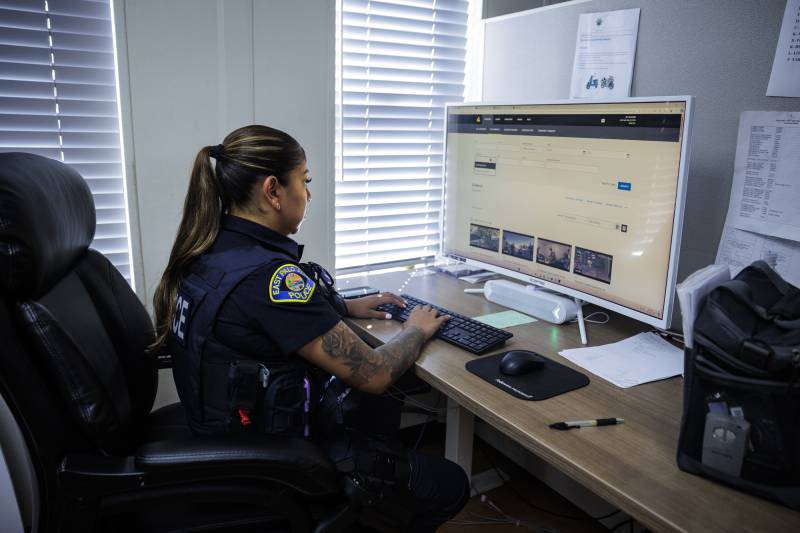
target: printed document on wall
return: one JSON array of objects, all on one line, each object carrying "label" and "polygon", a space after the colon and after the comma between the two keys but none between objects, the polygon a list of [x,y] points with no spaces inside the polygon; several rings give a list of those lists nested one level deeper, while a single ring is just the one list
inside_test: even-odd
[{"label": "printed document on wall", "polygon": [[723,231],[715,263],[727,265],[730,269],[731,278],[735,276],[745,267],[757,260],[763,260],[779,273],[786,281],[796,286],[800,286],[800,243],[793,241],[770,237],[726,226]]},{"label": "printed document on wall", "polygon": [[736,152],[733,181],[726,225],[740,229],[779,238],[800,241],[800,112],[760,112],[748,111],[741,114]]},{"label": "printed document on wall", "polygon": [[785,11],[776,49],[772,70],[767,91],[767,96],[800,97],[800,0],[787,0]]},{"label": "printed document on wall", "polygon": [[571,98],[621,98],[630,96],[637,39],[640,8],[596,13],[582,14],[579,19],[571,87]]}]

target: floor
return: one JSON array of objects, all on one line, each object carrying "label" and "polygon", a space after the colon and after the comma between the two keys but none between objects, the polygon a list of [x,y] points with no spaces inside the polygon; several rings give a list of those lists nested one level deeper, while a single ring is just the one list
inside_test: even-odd
[{"label": "floor", "polygon": [[[482,472],[489,469],[499,469],[511,478],[503,486],[472,498],[458,516],[438,529],[438,533],[468,533],[473,531],[484,533],[508,533],[512,531],[537,531],[543,533],[606,533],[610,530],[590,517],[567,500],[509,460],[488,444],[476,437],[473,458],[473,472]],[[430,453],[443,453],[443,426],[427,430],[420,449]],[[624,514],[617,520],[607,520],[611,525],[624,522]],[[627,533],[630,526],[620,524],[619,533]]]}]

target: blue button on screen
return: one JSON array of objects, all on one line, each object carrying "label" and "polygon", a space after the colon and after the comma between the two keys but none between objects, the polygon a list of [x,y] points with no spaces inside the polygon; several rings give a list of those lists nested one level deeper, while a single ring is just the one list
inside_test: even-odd
[{"label": "blue button on screen", "polygon": [[623,190],[630,191],[632,186],[633,185],[629,182],[620,182],[622,181],[618,182],[618,188],[619,190]]}]

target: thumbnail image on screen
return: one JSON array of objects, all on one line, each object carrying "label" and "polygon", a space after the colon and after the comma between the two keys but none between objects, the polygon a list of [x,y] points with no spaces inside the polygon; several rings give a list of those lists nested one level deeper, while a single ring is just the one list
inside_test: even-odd
[{"label": "thumbnail image on screen", "polygon": [[575,259],[573,273],[605,283],[610,284],[611,280],[612,265],[613,257],[609,255],[575,246]]},{"label": "thumbnail image on screen", "polygon": [[568,272],[570,268],[571,250],[571,245],[545,239],[539,238],[538,242],[536,262],[544,265],[563,270]]},{"label": "thumbnail image on screen", "polygon": [[531,261],[533,260],[534,237],[505,230],[503,232],[502,253],[508,255]]},{"label": "thumbnail image on screen", "polygon": [[500,229],[474,224],[470,224],[470,234],[469,238],[470,246],[476,247],[496,252],[499,250],[500,244]]}]

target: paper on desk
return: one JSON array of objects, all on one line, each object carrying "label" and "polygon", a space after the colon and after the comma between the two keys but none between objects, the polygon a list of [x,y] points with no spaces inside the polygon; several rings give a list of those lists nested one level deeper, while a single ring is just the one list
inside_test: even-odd
[{"label": "paper on desk", "polygon": [[758,234],[729,227],[725,227],[717,253],[716,263],[729,266],[732,278],[747,266],[759,259],[763,260],[779,273],[786,281],[796,286],[800,286],[800,243],[793,241],[764,236]]},{"label": "paper on desk", "polygon": [[800,96],[800,44],[800,38],[800,0],[787,0],[785,11],[775,53],[772,70],[767,90],[767,96],[773,96],[796,97]]},{"label": "paper on desk", "polygon": [[682,373],[684,360],[683,351],[655,334],[646,332],[615,343],[594,347],[570,349],[559,352],[562,356],[590,372],[622,388],[626,388],[649,382],[676,376]]},{"label": "paper on desk", "polygon": [[726,226],[779,238],[800,241],[800,140],[800,112],[762,112],[748,111],[741,114],[739,125],[733,178]]},{"label": "paper on desk", "polygon": [[690,349],[693,345],[693,327],[703,301],[712,290],[721,284],[731,279],[732,274],[728,266],[720,264],[708,266],[693,273],[677,286],[677,293],[681,309],[684,340],[684,345]]},{"label": "paper on desk", "polygon": [[473,319],[496,328],[505,328],[530,323],[537,321],[536,319],[522,313],[512,310],[500,312],[474,317]]}]

